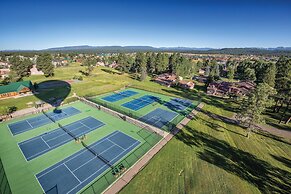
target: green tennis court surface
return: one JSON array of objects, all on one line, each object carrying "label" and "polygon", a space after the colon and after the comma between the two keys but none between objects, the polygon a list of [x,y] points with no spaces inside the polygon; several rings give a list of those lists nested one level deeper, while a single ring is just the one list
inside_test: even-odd
[{"label": "green tennis court surface", "polygon": [[[172,97],[165,95],[152,92],[145,91],[133,88],[130,88],[117,92],[105,94],[88,99],[96,103],[104,106],[116,111],[137,119],[164,130],[169,131],[180,122],[198,105],[198,101],[190,101],[190,100]],[[113,101],[108,100],[106,99],[116,95],[122,96],[120,100]],[[134,93],[134,95],[122,95],[127,93]]]},{"label": "green tennis court surface", "polygon": [[[121,119],[114,117],[81,102],[76,102],[67,106],[61,107],[63,115],[59,117],[54,117],[50,112],[46,113],[53,117],[56,122],[52,122],[47,116],[42,113],[12,120],[0,124],[0,155],[5,173],[5,177],[9,182],[9,187],[13,193],[19,194],[28,193],[73,193],[80,192],[91,193],[94,187],[94,192],[100,193],[119,177],[125,170],[129,168],[138,160],[154,145],[162,138],[150,131],[135,126]],[[11,123],[32,122],[47,118],[47,123],[35,126],[32,130],[24,130],[20,126],[21,132],[14,136],[10,130]],[[76,110],[79,112],[71,115],[66,110]],[[5,186],[0,182],[1,191]],[[132,96],[139,95],[134,91]]]}]

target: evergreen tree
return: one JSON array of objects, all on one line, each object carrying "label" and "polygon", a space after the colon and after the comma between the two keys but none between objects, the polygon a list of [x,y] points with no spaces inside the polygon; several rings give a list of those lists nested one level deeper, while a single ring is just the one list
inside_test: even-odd
[{"label": "evergreen tree", "polygon": [[241,122],[246,125],[248,130],[247,135],[248,138],[250,133],[255,126],[255,125],[264,121],[262,115],[263,112],[266,108],[267,107],[271,106],[272,102],[269,98],[270,95],[273,95],[277,92],[271,87],[265,83],[261,83],[257,85],[256,89],[251,92],[243,101],[241,104],[239,114],[237,115],[237,119]]},{"label": "evergreen tree", "polygon": [[156,56],[155,53],[149,53],[149,52],[146,54],[147,58],[147,71],[149,74],[153,74],[155,71],[155,60]]},{"label": "evergreen tree", "polygon": [[168,69],[168,67],[169,59],[167,54],[159,53],[158,53],[156,57],[156,63],[155,63],[156,65],[155,69],[156,73],[163,73],[167,71]]},{"label": "evergreen tree", "polygon": [[230,65],[230,66],[227,67],[228,71],[227,72],[227,76],[229,80],[233,80],[234,78],[235,71],[235,67]]},{"label": "evergreen tree", "polygon": [[10,58],[9,61],[12,65],[11,70],[14,71],[17,77],[16,81],[17,80],[21,80],[22,78],[30,75],[30,70],[32,67],[32,61],[31,63],[30,59],[24,58],[25,59],[20,59],[20,57],[16,56],[14,56]]},{"label": "evergreen tree", "polygon": [[85,59],[82,63],[82,65],[86,67],[86,72],[84,73],[86,76],[90,76],[94,69],[95,64],[96,66],[97,60],[94,58],[89,58]]},{"label": "evergreen tree", "polygon": [[146,61],[147,61],[145,56],[144,53],[140,53],[140,52],[136,54],[135,65],[135,66],[137,70],[141,75],[140,80],[143,81],[146,79],[147,73],[146,75],[147,69],[147,65]]},{"label": "evergreen tree", "polygon": [[37,68],[42,71],[43,71],[45,76],[47,77],[55,75],[54,74],[54,65],[52,63],[52,56],[50,54],[46,53],[42,54],[40,54],[37,58]]},{"label": "evergreen tree", "polygon": [[269,86],[274,87],[275,85],[276,69],[276,65],[274,63],[270,63],[265,65],[267,66],[264,68],[263,76],[262,77],[262,81],[263,83],[267,83]]}]

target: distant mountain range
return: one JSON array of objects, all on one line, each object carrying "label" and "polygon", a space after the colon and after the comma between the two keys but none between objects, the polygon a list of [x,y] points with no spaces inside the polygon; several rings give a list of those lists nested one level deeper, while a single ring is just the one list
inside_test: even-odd
[{"label": "distant mountain range", "polygon": [[162,47],[142,46],[96,46],[83,45],[79,46],[74,46],[58,47],[46,49],[43,50],[50,51],[75,51],[86,50],[105,51],[169,51],[167,50],[174,51],[181,51],[200,50],[211,50],[214,48],[200,48],[180,47]]},{"label": "distant mountain range", "polygon": [[41,50],[17,50],[1,51],[4,52],[65,52],[100,53],[106,53],[129,52],[182,52],[186,53],[207,54],[232,54],[239,55],[243,54],[264,55],[287,55],[291,56],[291,47],[262,48],[251,47],[247,48],[223,48],[219,49],[215,48],[204,48],[182,47],[163,47],[141,46],[96,46],[83,45],[79,46],[70,46],[50,48]]}]

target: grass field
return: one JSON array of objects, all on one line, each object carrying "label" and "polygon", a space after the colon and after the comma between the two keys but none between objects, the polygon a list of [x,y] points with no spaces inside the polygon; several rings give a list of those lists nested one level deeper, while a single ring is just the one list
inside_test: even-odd
[{"label": "grass field", "polygon": [[205,113],[198,113],[197,117],[193,120],[171,141],[160,152],[142,172],[136,177],[122,190],[121,194],[134,193],[221,193],[289,193],[291,189],[291,142],[278,140],[272,136],[265,135],[260,133],[253,133],[249,139],[245,137],[246,132],[242,128],[227,122],[222,121],[212,116],[230,117],[233,113],[231,110],[232,105],[225,102],[217,103],[212,103],[218,99],[208,99],[204,98],[205,106],[203,109]]},{"label": "grass field", "polygon": [[[13,193],[41,193],[42,191],[35,177],[36,174],[42,171],[50,166],[84,148],[80,143],[76,143],[75,141],[71,141],[38,157],[28,162],[27,163],[17,144],[18,143],[52,130],[58,128],[58,126],[55,122],[20,134],[15,136],[12,136],[7,126],[7,124],[15,122],[18,120],[22,120],[29,117],[22,118],[16,119],[0,124],[1,131],[0,132],[0,156],[11,188]],[[138,140],[142,143],[146,141],[137,132],[141,130],[141,129],[129,123],[114,117],[80,102],[77,102],[69,105],[82,111],[82,113],[75,115],[59,121],[63,125],[65,125],[89,116],[96,118],[106,124],[105,125],[89,133],[85,142],[88,145],[117,130],[118,130]],[[36,115],[30,116],[33,117]]]}]

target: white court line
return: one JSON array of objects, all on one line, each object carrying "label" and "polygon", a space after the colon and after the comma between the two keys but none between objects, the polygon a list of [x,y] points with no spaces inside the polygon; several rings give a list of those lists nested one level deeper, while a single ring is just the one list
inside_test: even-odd
[{"label": "white court line", "polygon": [[47,143],[42,137],[43,136],[40,136],[41,140],[50,148],[51,148]]},{"label": "white court line", "polygon": [[32,125],[26,120],[25,120],[29,125],[29,126],[33,129]]},{"label": "white court line", "polygon": [[119,147],[123,150],[125,149],[123,148],[114,142],[107,138],[106,139],[115,145]]},{"label": "white court line", "polygon": [[76,176],[67,166],[64,162],[63,164],[70,172],[79,182],[80,184],[81,182]]},{"label": "white court line", "polygon": [[[72,171],[75,172],[77,170],[91,161],[96,158],[97,158],[99,157],[95,156],[93,158],[86,162],[82,164],[82,165]],[[114,143],[113,145],[103,151],[98,155],[100,155],[106,151],[110,149],[114,146],[115,146]],[[102,162],[103,162],[103,161],[102,160]]]},{"label": "white court line", "polygon": [[43,188],[38,179],[35,174],[34,176],[41,188],[44,194],[45,193],[46,193]]},{"label": "white court line", "polygon": [[22,155],[26,161],[27,163],[28,161],[22,151],[20,147],[19,148],[19,144],[17,144],[18,148],[22,154]]},{"label": "white court line", "polygon": [[[63,134],[58,136],[50,139],[46,141],[42,138],[43,135],[35,137],[29,140],[24,141],[26,142],[21,142],[19,143],[25,144],[36,139],[37,139],[41,138],[44,142],[49,148],[50,149],[46,149],[39,152],[33,155],[28,157],[27,159],[25,158],[27,161],[31,159],[29,158],[35,159],[36,157],[34,156],[39,156],[54,149],[60,145],[61,145],[68,142],[68,140],[70,141],[73,139],[67,139],[56,144],[53,145],[55,146],[50,146],[46,143],[52,140],[54,140],[58,138],[59,137],[66,135],[66,133]],[[82,126],[73,130],[72,131],[76,130],[80,128],[82,128]],[[63,131],[60,127],[59,129]],[[56,132],[54,131],[53,131],[51,132]]]},{"label": "white court line", "polygon": [[[34,159],[38,156],[42,155],[42,153],[44,153],[48,151],[50,151],[50,149],[47,149],[43,150],[27,158],[27,160],[30,160],[30,158],[33,158],[31,160]],[[35,156],[36,156],[36,157],[35,158]]]},{"label": "white court line", "polygon": [[[78,185],[77,185],[69,191],[68,190],[68,194],[70,192],[83,183],[90,178],[95,174],[105,167],[106,166],[108,165],[106,164],[104,165],[100,168],[100,169],[93,173],[82,182]],[[125,150],[121,152],[115,157],[111,160],[110,159],[109,163],[114,160],[130,148],[137,143],[139,143],[139,141],[137,141],[135,142]],[[98,174],[97,178],[99,176]],[[89,184],[88,182],[87,186]]]},{"label": "white court line", "polygon": [[[67,161],[65,162],[67,162],[75,158],[86,151],[88,151],[84,148],[83,147],[83,151],[80,151],[82,152],[78,151],[79,152],[81,153],[75,154],[77,153],[77,152],[73,154],[72,155],[77,154],[73,157],[71,158]],[[64,163],[61,163],[59,164],[50,170],[40,176],[41,177],[46,174],[50,172],[56,168],[63,164]],[[101,141],[94,145],[95,146],[106,140],[106,139],[107,138],[101,140]],[[109,136],[111,136],[115,135],[117,131],[115,132],[114,132]],[[38,173],[40,173],[46,170],[46,169],[40,172]],[[51,167],[46,168],[48,169],[49,168]]]}]

